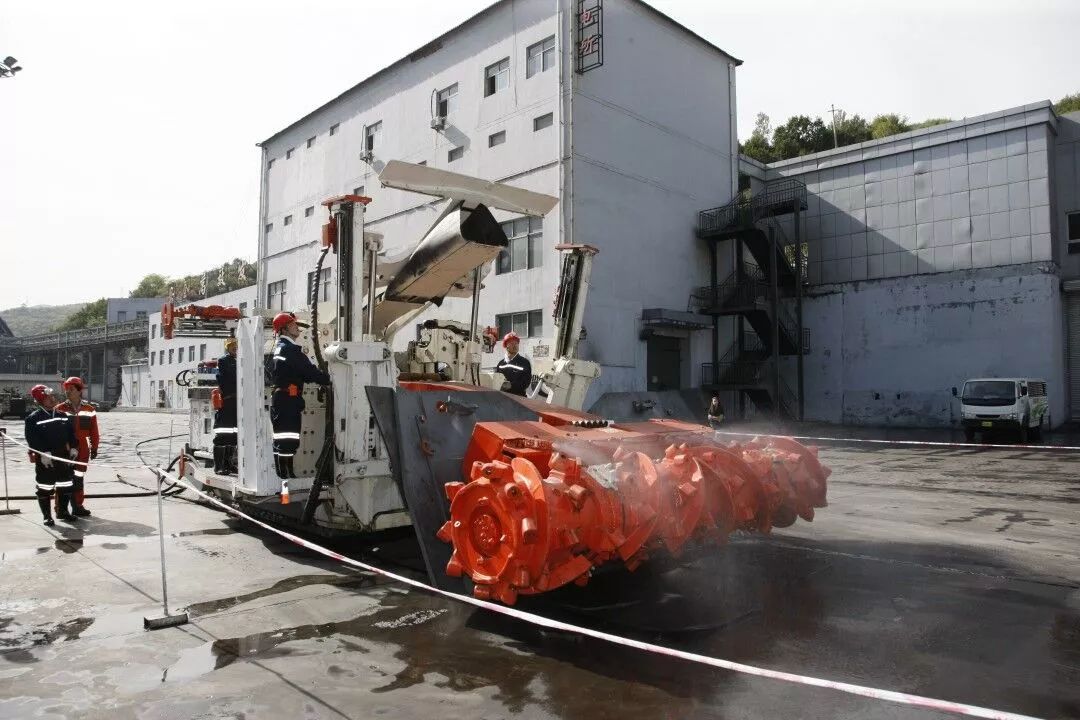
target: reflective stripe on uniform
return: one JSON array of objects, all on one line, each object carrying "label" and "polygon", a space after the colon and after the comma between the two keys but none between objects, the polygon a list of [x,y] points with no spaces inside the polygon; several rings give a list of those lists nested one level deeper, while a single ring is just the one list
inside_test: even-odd
[{"label": "reflective stripe on uniform", "polygon": [[80,416],[86,416],[93,417],[97,415],[96,411],[79,411],[78,414]]},{"label": "reflective stripe on uniform", "polygon": [[38,482],[37,487],[38,490],[49,491],[53,490],[54,486],[52,485],[47,485],[39,483]]},{"label": "reflective stripe on uniform", "polygon": [[236,428],[215,428],[213,432],[214,435],[223,434],[236,434],[239,430]]},{"label": "reflective stripe on uniform", "polygon": [[85,474],[85,472],[76,470],[72,472],[76,478],[83,478]]},{"label": "reflective stripe on uniform", "polygon": [[273,454],[277,457],[294,457],[295,453],[282,453],[276,452]]},{"label": "reflective stripe on uniform", "polygon": [[276,432],[272,434],[274,440],[285,440],[289,439],[300,440],[300,432]]},{"label": "reflective stripe on uniform", "polygon": [[55,488],[68,488],[73,487],[73,481],[68,480],[66,481],[59,481],[55,483]]},{"label": "reflective stripe on uniform", "polygon": [[511,369],[520,371],[524,371],[523,367],[510,364],[505,364],[496,368],[496,372],[501,369]]},{"label": "reflective stripe on uniform", "polygon": [[40,425],[60,421],[65,421],[69,418],[65,415],[66,416],[52,418],[45,420],[37,421],[36,424]]}]

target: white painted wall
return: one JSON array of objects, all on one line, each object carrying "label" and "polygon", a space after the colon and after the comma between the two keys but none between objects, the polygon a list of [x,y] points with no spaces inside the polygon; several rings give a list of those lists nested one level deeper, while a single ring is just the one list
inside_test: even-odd
[{"label": "white painted wall", "polygon": [[804,323],[811,333],[811,352],[804,357],[806,378],[806,419],[857,425],[944,426],[959,422],[959,408],[950,391],[972,377],[1031,377],[1047,379],[1052,422],[1056,425],[1066,420],[1066,386],[1059,278],[1047,265],[1027,265],[819,286],[804,301]]},{"label": "white painted wall", "polygon": [[140,362],[121,366],[120,370],[121,378],[121,392],[117,404],[121,407],[153,407],[153,399],[150,386],[150,375],[148,361]]},{"label": "white painted wall", "polygon": [[[644,308],[686,309],[692,288],[709,283],[707,246],[694,235],[698,211],[730,201],[736,180],[737,154],[733,125],[735,61],[669,23],[658,21],[654,13],[633,0],[607,0],[604,4],[604,66],[579,77],[573,99],[573,240],[600,248],[594,264],[585,325],[589,336],[582,349],[583,356],[603,364],[603,376],[591,389],[589,403],[607,391],[643,391],[646,387],[646,343],[639,339],[641,312]],[[690,337],[682,364],[684,388],[700,384],[700,364],[711,360],[711,332],[673,333]]]}]

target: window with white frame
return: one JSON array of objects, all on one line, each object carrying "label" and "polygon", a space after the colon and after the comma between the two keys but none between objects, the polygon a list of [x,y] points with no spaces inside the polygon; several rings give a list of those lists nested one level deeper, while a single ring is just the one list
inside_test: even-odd
[{"label": "window with white frame", "polygon": [[365,186],[361,185],[354,188],[352,194],[362,196],[364,196],[365,190]]},{"label": "window with white frame", "polygon": [[188,354],[189,362],[195,362],[195,345],[190,345],[188,348]]},{"label": "window with white frame", "polygon": [[547,113],[547,114],[534,118],[533,123],[534,132],[551,127],[553,123],[553,113]]},{"label": "window with white frame", "polygon": [[182,363],[184,362],[185,352],[185,348],[181,346],[178,350],[178,363]]},{"label": "window with white frame", "polygon": [[496,323],[499,336],[503,338],[508,332],[513,332],[522,338],[534,338],[543,336],[543,314],[541,310],[502,314],[496,316]]},{"label": "window with white frame", "polygon": [[314,211],[314,206],[310,206],[306,208],[305,207],[304,216],[306,217],[310,217],[313,215]]},{"label": "window with white frame", "polygon": [[286,159],[291,159],[295,151],[295,148],[289,148],[286,152],[286,156],[285,154]]},{"label": "window with white frame", "polygon": [[155,364],[155,353],[150,353],[149,356],[149,364],[152,366],[156,365]]},{"label": "window with white frame", "polygon": [[157,325],[155,324],[150,327],[151,333],[151,339],[155,339],[156,337]]},{"label": "window with white frame", "polygon": [[464,147],[456,147],[448,151],[448,162],[453,162],[458,160],[462,158],[464,153]]},{"label": "window with white frame", "polygon": [[309,150],[311,148],[315,145],[316,140],[316,136],[311,136],[306,142],[306,146]]},{"label": "window with white frame", "polygon": [[290,213],[290,215],[286,215],[283,220],[283,224],[284,226],[288,226],[292,224],[293,217]]},{"label": "window with white frame", "polygon": [[381,121],[380,121],[367,126],[365,134],[365,150],[368,152],[373,152],[378,141],[381,131]]},{"label": "window with white frame", "polygon": [[458,91],[458,83],[454,84],[442,90],[438,91],[436,99],[436,115],[444,118],[448,117],[450,113],[456,106],[456,98]]},{"label": "window with white frame", "polygon": [[174,349],[170,348],[168,351],[168,362],[170,365],[174,363]]},{"label": "window with white frame", "polygon": [[[326,302],[330,300],[329,292],[331,276],[331,268],[323,268],[320,274],[317,291],[317,302]],[[315,284],[315,273],[310,271],[307,275],[307,289],[306,300],[310,303]]]},{"label": "window with white frame", "polygon": [[488,97],[508,87],[510,81],[509,62],[509,58],[505,58],[489,66],[485,70],[484,95]]},{"label": "window with white frame", "polygon": [[207,350],[207,345],[204,343],[199,345],[199,360],[203,362],[206,358]]},{"label": "window with white frame", "polygon": [[555,61],[555,36],[550,36],[544,40],[528,47],[526,54],[526,77],[529,78],[541,72],[545,71],[554,67]]},{"label": "window with white frame", "polygon": [[267,287],[267,308],[270,310],[283,311],[285,307],[286,280],[280,280],[280,281],[269,283]]},{"label": "window with white frame", "polygon": [[1068,254],[1080,254],[1080,211],[1075,212],[1071,212],[1067,214],[1067,250]]},{"label": "window with white frame", "polygon": [[506,131],[500,131],[489,135],[488,141],[489,147],[494,147],[503,144],[506,140]]},{"label": "window with white frame", "polygon": [[540,267],[543,263],[543,226],[541,218],[526,217],[504,223],[501,226],[509,241],[508,247],[502,250],[496,261],[496,274],[503,274],[514,271]]},{"label": "window with white frame", "polygon": [[265,226],[265,233],[268,234],[273,230],[273,223],[271,222],[272,223],[267,223]]},{"label": "window with white frame", "polygon": [[164,363],[165,350],[160,350],[158,356],[158,365],[163,365]]}]

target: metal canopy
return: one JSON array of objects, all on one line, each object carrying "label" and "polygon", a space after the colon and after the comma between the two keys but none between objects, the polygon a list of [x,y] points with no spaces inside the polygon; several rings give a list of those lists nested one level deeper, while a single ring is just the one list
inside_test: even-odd
[{"label": "metal canopy", "polygon": [[547,214],[558,202],[558,198],[496,182],[488,181],[461,174],[397,160],[392,160],[386,164],[379,176],[380,181],[383,186],[444,198],[465,203],[470,208],[480,205],[512,212],[541,217]]}]

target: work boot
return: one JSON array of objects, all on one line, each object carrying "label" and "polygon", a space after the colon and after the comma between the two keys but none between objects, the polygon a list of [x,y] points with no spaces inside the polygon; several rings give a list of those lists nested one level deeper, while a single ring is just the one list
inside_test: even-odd
[{"label": "work boot", "polygon": [[225,449],[219,446],[214,446],[213,449],[214,471],[215,474],[223,474],[226,466],[223,450]]},{"label": "work boot", "polygon": [[72,511],[72,515],[79,517],[86,517],[91,516],[91,512],[83,506],[78,504],[74,506]]},{"label": "work boot", "polygon": [[72,515],[68,512],[68,508],[70,501],[70,492],[61,492],[56,518],[68,522],[75,521],[77,518]]},{"label": "work boot", "polygon": [[38,496],[39,507],[43,515],[43,521],[45,526],[50,527],[54,526],[55,522],[52,517],[50,497],[47,496],[43,497]]},{"label": "work boot", "polygon": [[72,498],[72,514],[79,517],[91,516],[91,512],[84,507],[85,493],[82,479],[76,485]]}]

